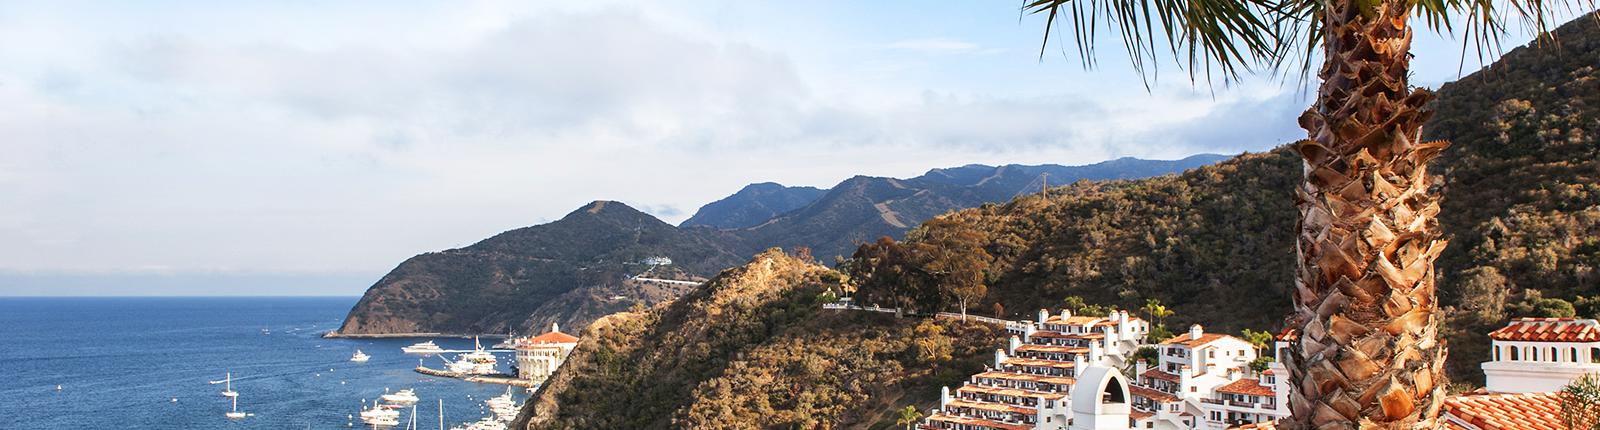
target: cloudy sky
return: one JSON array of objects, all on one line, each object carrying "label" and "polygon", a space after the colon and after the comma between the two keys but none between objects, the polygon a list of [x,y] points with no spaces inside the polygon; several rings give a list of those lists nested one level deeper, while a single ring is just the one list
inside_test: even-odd
[{"label": "cloudy sky", "polygon": [[[0,3],[0,294],[356,294],[399,261],[418,252],[463,246],[503,230],[548,222],[595,198],[624,201],[673,223],[747,183],[765,181],[826,187],[854,174],[911,177],[931,168],[975,163],[1084,164],[1122,156],[1154,158],[1264,150],[1302,135],[1291,121],[1306,104],[1295,83],[1255,77],[1228,86],[1195,84],[1169,63],[1149,91],[1110,43],[1102,47],[1099,68],[1090,71],[1055,47],[1040,60],[1041,19],[1019,16],[1016,1],[926,2],[796,2],[702,1],[633,3],[489,1],[410,2],[54,2]],[[1458,77],[1458,43],[1436,35],[1418,37],[1417,82],[1431,86]]]}]

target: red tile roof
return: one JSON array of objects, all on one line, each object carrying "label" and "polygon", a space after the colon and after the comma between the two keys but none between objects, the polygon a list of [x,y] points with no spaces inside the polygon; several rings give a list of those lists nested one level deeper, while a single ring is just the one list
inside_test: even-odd
[{"label": "red tile roof", "polygon": [[[1560,420],[1559,393],[1490,394],[1476,392],[1449,397],[1445,400],[1441,410],[1443,428],[1454,430],[1464,430],[1468,428],[1461,423],[1483,430],[1567,430]],[[1275,425],[1271,422],[1232,427],[1231,430],[1275,430]]]},{"label": "red tile roof", "polygon": [[1275,392],[1272,387],[1265,386],[1260,384],[1258,379],[1244,378],[1216,388],[1215,391],[1224,393],[1239,394],[1261,396],[1275,396]]},{"label": "red tile roof", "polygon": [[966,392],[982,393],[994,395],[1003,395],[1019,397],[1033,397],[1051,400],[1057,400],[1067,397],[1067,392],[1048,392],[1033,390],[1029,390],[1014,388],[1006,388],[977,385],[965,385],[957,389],[957,393]]},{"label": "red tile roof", "polygon": [[1489,333],[1490,339],[1506,341],[1572,342],[1593,342],[1600,341],[1600,324],[1592,319],[1560,318],[1520,318],[1510,322],[1507,326]]},{"label": "red tile roof", "polygon": [[1469,424],[1484,430],[1566,430],[1565,426],[1561,423],[1559,393],[1545,393],[1497,394],[1467,394],[1446,398],[1440,414]]},{"label": "red tile roof", "polygon": [[1013,424],[983,419],[957,416],[941,415],[936,414],[927,418],[931,421],[940,421],[971,426],[979,426],[989,428],[1005,430],[1032,430],[1032,426],[1020,424]]},{"label": "red tile roof", "polygon": [[531,346],[548,344],[571,343],[577,343],[579,338],[557,331],[547,333],[525,340],[518,346],[526,345]]},{"label": "red tile roof", "polygon": [[1174,382],[1180,382],[1180,378],[1179,375],[1165,372],[1157,368],[1152,368],[1140,375],[1147,378],[1159,379]]},{"label": "red tile roof", "polygon": [[1162,391],[1145,387],[1134,385],[1129,386],[1132,395],[1146,398],[1158,402],[1172,402],[1180,400],[1176,395]]},{"label": "red tile roof", "polygon": [[1160,344],[1167,345],[1181,345],[1190,348],[1195,348],[1225,338],[1232,337],[1228,335],[1213,333],[1202,333],[1198,339],[1193,338],[1187,333],[1182,333],[1172,338],[1165,340]]},{"label": "red tile roof", "polygon": [[1229,427],[1230,430],[1276,430],[1275,422],[1269,421],[1265,422],[1244,425],[1235,427]]},{"label": "red tile roof", "polygon": [[1023,352],[1050,352],[1057,353],[1080,354],[1088,352],[1088,348],[1080,347],[1050,345],[1030,344],[1026,344],[1017,347],[1014,351]]}]

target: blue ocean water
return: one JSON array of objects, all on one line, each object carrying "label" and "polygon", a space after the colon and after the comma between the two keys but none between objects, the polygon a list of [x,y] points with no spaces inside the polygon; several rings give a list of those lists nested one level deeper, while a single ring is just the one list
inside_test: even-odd
[{"label": "blue ocean water", "polygon": [[[321,333],[336,328],[357,298],[0,298],[0,429],[146,428],[151,429],[344,429],[365,399],[368,403],[389,389],[414,388],[419,396],[418,419],[424,429],[438,428],[438,399],[443,399],[447,427],[487,416],[480,401],[505,392],[506,387],[421,375],[412,371],[421,357],[401,353],[400,348],[419,339],[346,340],[320,338]],[[240,409],[256,415],[236,422],[223,418],[231,403],[219,393],[223,386],[208,384],[232,371]],[[471,349],[471,339],[436,339],[445,349]],[[347,361],[357,347],[373,357],[366,364]],[[501,371],[509,371],[510,354],[500,354]],[[443,367],[439,358],[429,357],[429,367]],[[518,388],[518,402],[525,397]]]}]

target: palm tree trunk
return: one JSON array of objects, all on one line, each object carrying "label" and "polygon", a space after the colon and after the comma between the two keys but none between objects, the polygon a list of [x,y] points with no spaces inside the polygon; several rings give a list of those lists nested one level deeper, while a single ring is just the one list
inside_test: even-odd
[{"label": "palm tree trunk", "polygon": [[1438,340],[1433,261],[1444,248],[1435,218],[1439,208],[1425,167],[1448,143],[1421,141],[1421,125],[1431,113],[1423,107],[1434,96],[1427,90],[1410,88],[1407,80],[1411,34],[1405,0],[1328,0],[1323,18],[1325,55],[1318,100],[1299,120],[1311,137],[1297,145],[1305,161],[1305,181],[1295,194],[1300,215],[1297,243],[1299,261],[1291,322],[1301,332],[1287,363],[1296,392],[1290,398],[1292,417],[1283,424],[1290,429],[1433,428],[1444,393],[1445,346]]}]

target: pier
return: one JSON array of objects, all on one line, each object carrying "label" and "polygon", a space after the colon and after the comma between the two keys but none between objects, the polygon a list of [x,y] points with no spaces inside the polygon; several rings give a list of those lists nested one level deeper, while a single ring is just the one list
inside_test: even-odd
[{"label": "pier", "polygon": [[482,375],[465,374],[461,373],[429,368],[424,366],[419,366],[414,369],[417,373],[433,376],[454,378],[476,383],[507,385],[528,388],[532,388],[538,385],[534,381],[516,378],[514,375],[504,374]]}]

